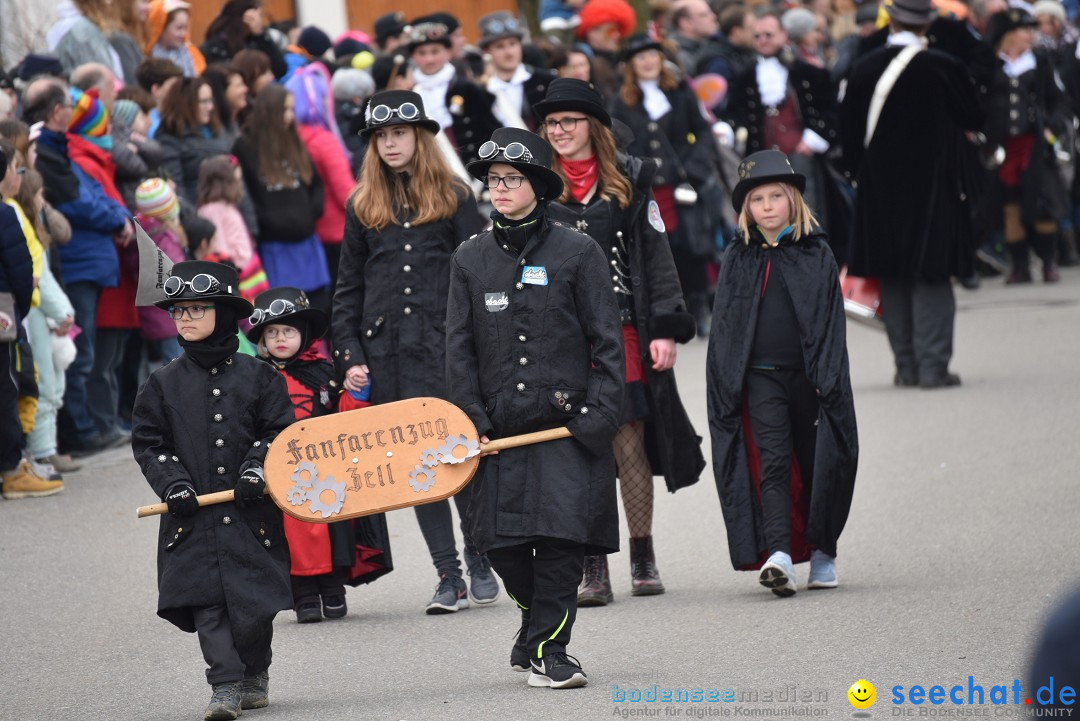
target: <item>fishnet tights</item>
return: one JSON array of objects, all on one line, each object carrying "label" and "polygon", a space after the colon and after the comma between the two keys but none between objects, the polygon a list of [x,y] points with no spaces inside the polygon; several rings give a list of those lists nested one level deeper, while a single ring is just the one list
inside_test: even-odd
[{"label": "fishnet tights", "polygon": [[613,450],[618,469],[621,493],[631,537],[639,538],[651,535],[654,496],[652,471],[646,454],[644,436],[644,423],[640,421],[633,421],[620,427],[613,442]]}]

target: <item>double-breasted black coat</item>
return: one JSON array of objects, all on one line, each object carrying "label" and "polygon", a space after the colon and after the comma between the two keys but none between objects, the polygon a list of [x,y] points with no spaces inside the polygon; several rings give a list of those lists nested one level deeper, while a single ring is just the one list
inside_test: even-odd
[{"label": "double-breasted black coat", "polygon": [[[653,161],[620,154],[619,169],[630,179],[633,189],[631,204],[624,210],[615,202],[601,199],[598,192],[589,205],[552,203],[547,206],[547,217],[570,227],[579,227],[593,238],[604,252],[618,253],[624,243],[629,264],[635,327],[639,335],[643,366],[646,372],[650,416],[646,424],[646,440],[653,472],[664,477],[669,491],[673,492],[696,483],[705,464],[700,437],[696,432],[681,401],[673,370],[658,372],[653,369],[649,346],[653,339],[670,338],[683,344],[696,336],[695,320],[687,311],[666,233],[653,226],[648,219],[654,165]],[[603,229],[607,237],[599,237]]]},{"label": "double-breasted black coat", "polygon": [[[624,384],[623,344],[617,304],[608,284],[607,260],[597,244],[585,234],[543,219],[518,254],[499,228],[479,234],[462,245],[454,255],[447,312],[447,373],[451,400],[468,414],[480,434],[495,438],[566,426],[575,437],[506,450],[483,459],[472,481],[469,536],[480,552],[548,537],[583,543],[587,555],[618,551],[618,519],[612,442],[617,429]],[[531,268],[530,283],[523,282],[525,268]]]},{"label": "double-breasted black coat", "polygon": [[776,247],[764,248],[759,233],[749,244],[738,238],[725,251],[717,286],[707,363],[708,412],[712,439],[713,468],[726,526],[731,563],[737,571],[756,567],[767,558],[769,550],[764,538],[758,482],[760,459],[752,452],[745,405],[744,380],[753,344],[758,313],[767,268],[771,282],[781,281],[789,293],[797,319],[804,356],[806,376],[817,390],[819,405],[813,472],[802,470],[801,489],[791,506],[799,521],[793,521],[792,555],[795,562],[808,559],[811,546],[835,557],[837,540],[846,522],[852,498],[858,458],[857,430],[846,345],[846,322],[836,263],[823,234],[813,234],[793,243],[789,236]]},{"label": "double-breasted black coat", "polygon": [[445,328],[446,306],[452,254],[459,244],[482,228],[474,196],[462,186],[449,189],[459,197],[457,212],[450,218],[414,227],[415,212],[402,216],[402,222],[379,230],[363,227],[355,213],[351,197],[347,203],[340,264],[331,317],[335,361],[340,373],[357,364],[368,364],[371,378],[371,402],[377,404],[421,396],[446,397]]},{"label": "double-breasted black coat", "polygon": [[491,137],[494,131],[503,126],[494,115],[493,108],[495,97],[487,89],[459,74],[451,79],[445,98],[445,103],[452,117],[452,131],[454,143],[462,163],[467,164],[478,159],[478,150],[481,144]]},{"label": "double-breasted black coat", "polygon": [[[213,368],[204,370],[185,354],[152,374],[137,396],[132,415],[132,450],[152,490],[163,499],[177,483],[190,483],[198,495],[234,489],[243,469],[261,467],[269,444],[294,418],[284,378],[268,364],[247,355],[235,354]],[[162,515],[157,556],[159,597],[157,614],[187,632],[196,632],[191,609],[213,605],[226,605],[235,642],[242,657],[246,644],[258,645],[259,638],[278,611],[292,608],[289,555],[280,511],[269,498],[242,507],[233,502],[203,507],[192,517]]]}]

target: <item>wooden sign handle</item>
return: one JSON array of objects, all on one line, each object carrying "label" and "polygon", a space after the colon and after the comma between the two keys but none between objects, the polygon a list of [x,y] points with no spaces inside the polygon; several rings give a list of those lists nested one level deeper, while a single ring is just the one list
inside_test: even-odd
[{"label": "wooden sign handle", "polygon": [[482,453],[502,450],[571,437],[572,435],[568,428],[563,427],[497,439],[485,444],[481,444],[479,449]]},{"label": "wooden sign handle", "polygon": [[[196,496],[196,499],[200,507],[233,501],[235,496],[235,491],[231,489],[229,490]],[[166,503],[160,503],[151,505],[139,507],[136,514],[140,518],[151,516],[162,515],[168,512],[168,507]]]}]

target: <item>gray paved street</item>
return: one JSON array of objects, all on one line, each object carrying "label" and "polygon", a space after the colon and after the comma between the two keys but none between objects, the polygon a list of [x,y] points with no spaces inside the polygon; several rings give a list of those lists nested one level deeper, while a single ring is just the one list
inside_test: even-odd
[{"label": "gray paved street", "polygon": [[[661,597],[631,598],[627,552],[611,557],[617,601],[607,608],[580,610],[571,650],[591,678],[588,688],[561,692],[529,688],[507,662],[519,618],[510,600],[438,618],[422,614],[437,581],[411,510],[389,516],[396,571],[371,586],[349,591],[347,619],[300,627],[290,611],[276,620],[270,709],[244,713],[246,720],[606,719],[631,710],[679,718],[791,707],[850,719],[846,688],[862,677],[878,687],[874,718],[892,717],[891,687],[982,684],[986,689],[1023,679],[1038,627],[1066,591],[1080,583],[1077,469],[1080,465],[1080,273],[1068,270],[1060,285],[1007,288],[994,280],[973,294],[960,289],[955,365],[964,387],[934,392],[892,387],[891,357],[881,331],[850,324],[849,342],[862,456],[851,517],[840,544],[839,590],[804,592],[782,601],[758,586],[754,575],[732,571],[711,470],[693,487],[672,496],[658,490],[655,527],[658,563],[669,592]],[[95,457],[57,497],[0,503],[0,719],[150,719],[162,721],[198,720],[209,697],[197,640],[157,618],[154,561],[157,521],[135,519],[134,507],[155,501],[126,448]],[[708,448],[704,377],[705,343],[680,348],[678,372],[683,397]],[[633,703],[613,701],[619,690],[651,687],[733,690],[735,703]],[[799,703],[783,703],[793,685]]]}]

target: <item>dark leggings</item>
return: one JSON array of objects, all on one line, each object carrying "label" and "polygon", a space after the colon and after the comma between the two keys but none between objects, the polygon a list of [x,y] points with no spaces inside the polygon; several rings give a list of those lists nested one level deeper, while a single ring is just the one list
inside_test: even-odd
[{"label": "dark leggings", "polygon": [[[434,565],[438,572],[461,578],[462,572],[455,541],[452,513],[449,502],[443,500],[433,503],[415,506],[415,513]],[[468,494],[463,492],[454,496],[461,522],[466,556],[475,555],[475,551],[464,534],[466,512],[468,505]]]},{"label": "dark leggings", "polygon": [[791,510],[790,483],[793,453],[798,461],[805,495],[810,495],[816,440],[816,425],[819,409],[815,388],[802,371],[786,370],[752,370],[747,373],[746,382],[749,415],[755,444],[761,458],[761,479],[760,484],[763,534],[770,553],[780,551],[791,554]]}]

